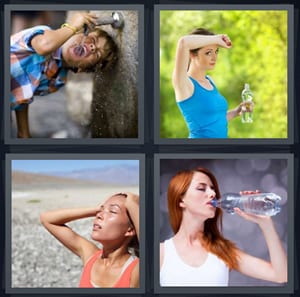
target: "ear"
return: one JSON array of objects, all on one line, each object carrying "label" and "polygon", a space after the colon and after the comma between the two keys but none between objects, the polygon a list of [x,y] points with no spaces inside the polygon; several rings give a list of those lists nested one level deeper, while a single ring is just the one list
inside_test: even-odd
[{"label": "ear", "polygon": [[185,208],[186,206],[184,199],[181,199],[179,203],[179,205],[181,208]]},{"label": "ear", "polygon": [[189,56],[190,60],[196,57],[197,57],[198,53],[198,51],[196,52],[189,52]]},{"label": "ear", "polygon": [[134,228],[132,227],[128,227],[128,229],[126,233],[125,232],[125,236],[131,236],[129,237],[136,235],[136,232]]}]

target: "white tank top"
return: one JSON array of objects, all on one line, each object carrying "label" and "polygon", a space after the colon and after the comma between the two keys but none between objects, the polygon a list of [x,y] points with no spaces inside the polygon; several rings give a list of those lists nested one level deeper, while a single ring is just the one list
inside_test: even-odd
[{"label": "white tank top", "polygon": [[164,242],[164,258],[160,273],[160,285],[163,286],[222,286],[228,286],[229,269],[223,261],[215,255],[208,252],[208,256],[204,263],[200,266],[196,267],[190,266],[184,262],[177,253],[172,237]]}]

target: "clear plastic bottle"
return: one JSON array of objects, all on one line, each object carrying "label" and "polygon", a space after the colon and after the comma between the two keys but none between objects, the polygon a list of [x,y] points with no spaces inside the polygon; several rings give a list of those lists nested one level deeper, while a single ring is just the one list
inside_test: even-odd
[{"label": "clear plastic bottle", "polygon": [[220,199],[214,199],[210,202],[213,206],[218,207],[229,213],[234,214],[234,208],[236,207],[240,208],[244,212],[252,214],[269,216],[273,216],[280,212],[283,201],[281,197],[273,193],[262,193],[245,195],[241,195],[237,193],[228,193],[223,195]]},{"label": "clear plastic bottle", "polygon": [[253,100],[253,94],[248,83],[245,83],[244,88],[241,94],[242,100],[245,104],[242,108],[242,123],[252,123],[253,121],[253,113],[252,109],[253,107],[253,103],[252,98]]}]

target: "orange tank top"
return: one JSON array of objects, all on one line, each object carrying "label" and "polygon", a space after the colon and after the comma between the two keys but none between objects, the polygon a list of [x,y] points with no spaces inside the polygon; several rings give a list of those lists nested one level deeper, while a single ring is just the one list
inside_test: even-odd
[{"label": "orange tank top", "polygon": [[[99,250],[90,258],[84,267],[80,281],[79,286],[81,288],[92,288],[96,287],[91,283],[91,270],[94,263],[97,259],[102,254],[102,250]],[[122,273],[118,280],[117,281],[113,286],[113,287],[118,288],[129,288],[130,286],[130,280],[132,271],[139,261],[139,259],[135,258],[126,268]]]}]

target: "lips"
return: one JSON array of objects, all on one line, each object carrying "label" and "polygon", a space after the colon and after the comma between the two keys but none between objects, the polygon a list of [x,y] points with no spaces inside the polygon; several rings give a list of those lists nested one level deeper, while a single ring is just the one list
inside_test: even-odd
[{"label": "lips", "polygon": [[102,229],[101,225],[97,224],[93,224],[93,230],[98,230]]},{"label": "lips", "polygon": [[211,202],[211,200],[206,203],[206,204],[212,207],[214,207]]},{"label": "lips", "polygon": [[76,45],[73,49],[74,54],[79,57],[83,57],[87,56],[89,52],[87,47],[86,45],[78,44],[80,45]]}]

